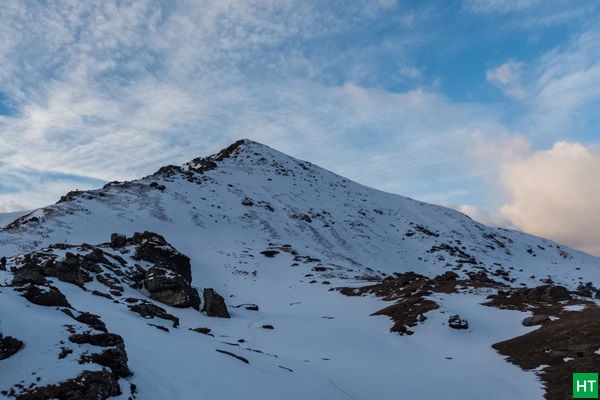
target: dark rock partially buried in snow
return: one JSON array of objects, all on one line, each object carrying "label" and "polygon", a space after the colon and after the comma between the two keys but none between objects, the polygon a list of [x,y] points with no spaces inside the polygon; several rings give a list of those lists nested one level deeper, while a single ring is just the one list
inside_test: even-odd
[{"label": "dark rock partially buried in snow", "polygon": [[207,288],[203,290],[204,303],[204,307],[201,311],[206,311],[207,316],[212,317],[226,318],[230,318],[230,315],[228,311],[223,297],[218,294],[215,290],[211,288]]},{"label": "dark rock partially buried in snow", "polygon": [[465,319],[461,319],[459,315],[453,315],[449,317],[448,321],[450,328],[457,329],[468,329],[469,327],[468,321]]},{"label": "dark rock partially buried in snow", "polygon": [[104,369],[100,371],[84,371],[77,377],[55,385],[51,385],[37,388],[32,391],[18,396],[16,400],[45,400],[50,399],[73,400],[104,400],[110,397],[121,395],[121,390],[118,381],[118,376]]},{"label": "dark rock partially buried in snow", "polygon": [[148,319],[152,319],[155,317],[167,320],[171,320],[173,323],[173,327],[176,328],[179,326],[179,319],[176,317],[166,312],[166,310],[156,305],[146,301],[141,302],[143,303],[132,305],[128,305],[128,307],[131,311],[136,313],[143,317]]},{"label": "dark rock partially buried in snow", "polygon": [[23,267],[16,270],[14,273],[12,284],[17,286],[26,284],[30,283],[36,285],[44,285],[48,283],[46,279],[42,273],[37,265],[28,264]]},{"label": "dark rock partially buried in snow", "polygon": [[72,308],[65,295],[56,288],[51,286],[47,287],[40,287],[33,285],[29,285],[28,287],[16,289],[23,292],[22,296],[32,303],[35,304],[45,306],[52,306],[67,307]]},{"label": "dark rock partially buried in snow", "polygon": [[17,353],[17,352],[23,348],[24,344],[23,342],[17,339],[10,336],[4,337],[2,333],[0,333],[0,360],[6,359]]}]

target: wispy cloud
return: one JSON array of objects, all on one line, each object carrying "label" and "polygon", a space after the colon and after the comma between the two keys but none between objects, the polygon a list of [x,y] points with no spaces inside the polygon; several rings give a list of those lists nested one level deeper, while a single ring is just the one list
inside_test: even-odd
[{"label": "wispy cloud", "polygon": [[[40,2],[8,0],[0,10],[0,101],[7,106],[0,109],[0,210],[40,206],[54,201],[68,190],[92,186],[103,181],[132,179],[155,171],[160,165],[178,163],[215,151],[241,137],[249,137],[378,188],[439,203],[471,204],[470,213],[490,214],[507,200],[497,181],[505,167],[581,128],[579,116],[600,99],[600,57],[597,50],[600,46],[597,21],[589,16],[599,7],[586,3],[558,2],[551,5],[537,0],[464,1],[460,10],[433,2],[280,0],[170,2],[162,0],[83,2]],[[537,52],[512,53],[498,44],[502,37],[515,34]],[[488,91],[498,104],[465,92],[456,97],[444,89],[452,78],[458,90]],[[445,76],[444,69],[462,56],[469,71]],[[480,60],[468,51],[481,47],[496,49],[507,57],[490,52],[490,60]],[[546,40],[549,29],[560,28],[565,38]]]},{"label": "wispy cloud", "polygon": [[472,12],[479,13],[506,13],[524,10],[542,3],[542,0],[465,0],[464,3],[465,8]]},{"label": "wispy cloud", "polygon": [[523,87],[521,74],[522,64],[514,61],[510,61],[495,68],[486,70],[486,77],[488,81],[500,87],[503,92],[510,96],[520,99],[525,99],[527,96],[527,90]]}]

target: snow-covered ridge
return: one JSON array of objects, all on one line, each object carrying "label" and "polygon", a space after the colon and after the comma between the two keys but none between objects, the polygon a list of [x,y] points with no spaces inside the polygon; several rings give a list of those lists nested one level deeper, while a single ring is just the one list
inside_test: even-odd
[{"label": "snow-covered ridge", "polygon": [[355,270],[357,275],[383,275],[395,272],[417,271],[433,277],[448,268],[460,273],[475,269],[494,275],[514,285],[550,279],[575,290],[578,284],[599,281],[600,259],[547,240],[514,231],[487,227],[456,211],[368,188],[311,164],[288,156],[261,144],[248,140],[240,140],[212,157],[198,158],[180,167],[164,167],[151,176],[129,182],[112,182],[100,190],[68,193],[58,204],[44,208],[22,218],[0,232],[0,252],[10,255],[58,242],[101,242],[113,232],[119,231],[129,235],[136,231],[151,230],[170,237],[173,244],[184,251],[203,247],[210,253],[216,251],[239,252],[246,246],[267,250],[270,244],[300,243],[305,255]]}]

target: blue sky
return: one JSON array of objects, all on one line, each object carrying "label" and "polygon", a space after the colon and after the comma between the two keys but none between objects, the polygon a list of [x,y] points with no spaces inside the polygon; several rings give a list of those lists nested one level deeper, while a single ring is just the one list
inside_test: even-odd
[{"label": "blue sky", "polygon": [[522,229],[600,254],[600,243],[594,241],[600,221],[600,67],[600,3],[592,1],[496,0],[410,1],[394,0],[128,1],[7,1],[0,11],[0,212],[34,208],[53,203],[68,190],[94,188],[106,181],[132,179],[155,171],[161,165],[181,163],[217,151],[244,136],[317,164],[369,186],[458,209],[483,222]]}]

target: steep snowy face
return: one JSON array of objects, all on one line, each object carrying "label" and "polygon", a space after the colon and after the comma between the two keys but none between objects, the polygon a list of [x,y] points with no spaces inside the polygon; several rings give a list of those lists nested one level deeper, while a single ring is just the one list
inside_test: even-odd
[{"label": "steep snowy face", "polygon": [[549,279],[573,289],[582,284],[599,281],[599,259],[549,241],[514,231],[487,227],[456,211],[368,188],[304,161],[298,160],[256,142],[240,140],[213,156],[195,159],[181,166],[166,166],[150,176],[132,182],[113,182],[96,191],[72,192],[64,196],[58,204],[38,210],[18,220],[0,232],[0,250],[8,256],[58,242],[78,242],[100,243],[114,231],[129,235],[136,231],[150,230],[163,233],[177,247],[188,253],[202,250],[205,260],[215,253],[229,253],[234,263],[248,251],[276,251],[284,245],[294,245],[299,256],[320,260],[340,276],[383,276],[398,272],[417,271],[430,277],[451,269],[463,277],[472,272],[483,272],[513,285],[538,283]]}]

